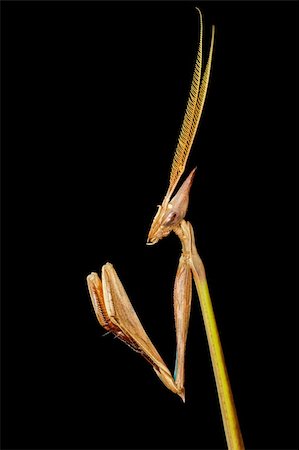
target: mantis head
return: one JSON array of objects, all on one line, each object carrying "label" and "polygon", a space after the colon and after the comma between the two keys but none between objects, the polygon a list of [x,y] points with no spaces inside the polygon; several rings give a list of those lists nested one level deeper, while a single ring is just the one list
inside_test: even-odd
[{"label": "mantis head", "polygon": [[215,27],[212,27],[212,32],[210,48],[208,59],[202,74],[202,54],[203,26],[202,15],[199,9],[196,8],[199,14],[200,30],[200,36],[198,50],[190,92],[184,118],[178,140],[171,168],[169,182],[169,187],[162,204],[158,206],[158,210],[154,218],[148,235],[147,244],[152,245],[156,243],[161,239],[169,235],[171,231],[178,227],[184,218],[187,211],[189,198],[189,193],[193,180],[195,169],[193,169],[176,194],[172,197],[174,191],[180,178],[184,172],[188,156],[192,146],[204,106],[207,91],[211,68],[214,41]]},{"label": "mantis head", "polygon": [[168,190],[161,205],[158,205],[158,210],[153,220],[147,239],[147,245],[153,245],[163,238],[169,235],[172,230],[177,227],[184,218],[187,211],[189,200],[189,194],[192,184],[196,168],[194,168],[189,175],[175,195],[170,199],[172,192]]}]

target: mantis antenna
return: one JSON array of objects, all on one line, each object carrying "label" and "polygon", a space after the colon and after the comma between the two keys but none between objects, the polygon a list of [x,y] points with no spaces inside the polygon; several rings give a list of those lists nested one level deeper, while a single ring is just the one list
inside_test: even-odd
[{"label": "mantis antenna", "polygon": [[200,33],[198,50],[192,82],[186,109],[185,114],[173,160],[170,175],[169,185],[167,193],[167,196],[171,196],[181,177],[185,169],[186,163],[194,140],[201,116],[206,96],[211,69],[215,30],[215,26],[212,26],[212,34],[208,59],[204,73],[201,79],[202,63],[202,51],[203,29],[203,23],[201,11],[197,8],[195,9],[199,12],[200,28]]},{"label": "mantis antenna", "polygon": [[212,26],[210,49],[205,69],[202,76],[203,19],[200,10],[196,8],[199,14],[200,30],[199,45],[189,97],[172,164],[167,192],[154,218],[148,234],[147,245],[153,245],[173,231],[181,240],[182,250],[174,285],[174,313],[177,347],[174,375],[172,375],[145,331],[112,264],[106,263],[102,268],[101,278],[94,272],[87,276],[88,288],[94,309],[100,325],[113,334],[143,356],[151,365],[158,376],[167,388],[181,397],[185,401],[184,374],[186,343],[189,324],[192,290],[192,277],[195,284],[199,299],[209,347],[226,439],[229,450],[243,450],[244,446],[219,335],[208,287],[203,263],[197,251],[192,224],[184,220],[188,207],[190,190],[196,169],[193,169],[174,196],[172,196],[185,169],[186,164],[198,127],[206,97],[210,75],[214,43],[215,27]]}]

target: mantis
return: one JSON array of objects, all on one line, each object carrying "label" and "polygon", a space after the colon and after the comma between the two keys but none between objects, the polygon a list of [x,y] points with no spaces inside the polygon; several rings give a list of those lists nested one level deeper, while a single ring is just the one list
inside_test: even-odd
[{"label": "mantis", "polygon": [[107,262],[102,268],[101,277],[93,271],[87,278],[87,284],[97,319],[102,327],[113,334],[145,358],[166,387],[179,396],[185,401],[184,372],[186,344],[190,314],[193,278],[200,302],[216,384],[226,439],[229,450],[242,450],[244,446],[221,344],[208,287],[204,266],[196,247],[194,233],[191,223],[185,220],[189,201],[189,195],[196,169],[192,170],[177,192],[173,195],[184,172],[186,164],[197,130],[204,106],[210,76],[214,43],[215,27],[212,26],[210,47],[206,65],[202,74],[203,19],[200,10],[196,8],[199,14],[200,32],[197,56],[188,101],[176,148],[170,173],[169,184],[166,194],[153,220],[148,234],[147,245],[153,245],[173,232],[180,238],[182,249],[174,285],[174,312],[177,348],[174,374],[173,376],[145,331],[112,264]]}]

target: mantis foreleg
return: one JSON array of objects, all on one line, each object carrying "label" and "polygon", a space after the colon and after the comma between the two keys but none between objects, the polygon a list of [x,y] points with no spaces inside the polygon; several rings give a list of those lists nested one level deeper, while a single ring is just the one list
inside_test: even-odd
[{"label": "mantis foreleg", "polygon": [[124,342],[133,349],[141,354],[152,366],[158,376],[168,389],[184,398],[183,387],[177,385],[174,380],[168,368],[148,336],[141,323],[112,264],[108,263],[102,267],[102,281],[96,273],[91,273],[87,278],[87,282],[94,309],[99,322],[106,330],[111,332],[118,338]]}]

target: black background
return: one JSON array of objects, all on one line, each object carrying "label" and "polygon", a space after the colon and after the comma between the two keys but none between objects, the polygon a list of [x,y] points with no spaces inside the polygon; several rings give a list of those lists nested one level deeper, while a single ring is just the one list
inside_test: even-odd
[{"label": "black background", "polygon": [[171,370],[174,364],[175,342],[172,306],[172,288],[180,250],[178,239],[172,235],[152,248],[144,245],[153,215],[166,190],[170,166],[189,90],[198,43],[198,19],[194,5],[201,6],[205,25],[204,51],[208,50],[212,22],[216,25],[215,53],[207,102],[186,172],[198,165],[187,217],[195,228],[198,248],[204,262],[246,448],[295,448],[295,387],[296,371],[294,271],[293,258],[293,205],[295,97],[296,3],[280,2],[227,3],[158,2],[22,3],[2,3],[2,162],[3,220],[2,385],[3,447],[12,448],[224,448],[226,444],[198,300],[194,293],[187,353],[185,405],[162,385],[146,361],[109,335],[105,337],[94,315],[84,279],[108,260],[113,263],[146,330]]}]

